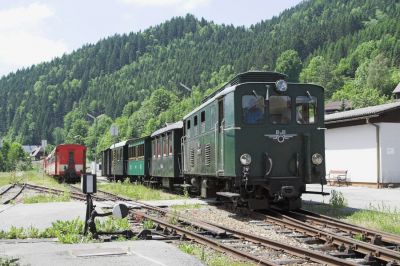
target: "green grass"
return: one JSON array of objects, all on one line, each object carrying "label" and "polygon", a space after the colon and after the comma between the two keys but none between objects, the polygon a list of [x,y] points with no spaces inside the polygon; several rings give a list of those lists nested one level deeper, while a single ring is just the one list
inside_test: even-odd
[{"label": "green grass", "polygon": [[158,200],[179,199],[183,199],[184,197],[178,195],[174,195],[166,193],[156,189],[152,189],[141,185],[136,185],[126,181],[123,183],[114,183],[98,184],[98,189],[106,191],[115,194],[127,197],[134,200]]},{"label": "green grass", "polygon": [[382,204],[381,206],[377,207],[369,206],[369,208],[365,210],[358,210],[350,209],[345,207],[339,208],[326,204],[309,204],[308,205],[306,201],[303,208],[310,211],[321,214],[337,218],[350,223],[356,225],[389,233],[398,234],[400,235],[400,211],[396,209],[392,210]]},{"label": "green grass", "polygon": [[194,256],[201,260],[205,265],[214,266],[223,266],[227,265],[234,266],[244,266],[257,265],[249,262],[241,262],[235,261],[231,258],[227,256],[220,253],[214,252],[205,251],[204,247],[196,244],[184,243],[182,243],[178,246],[181,251]]},{"label": "green grass", "polygon": [[197,209],[201,208],[201,205],[199,204],[187,204],[186,202],[182,205],[172,205],[171,208],[178,211],[189,209]]},{"label": "green grass", "polygon": [[377,208],[372,206],[367,210],[357,211],[346,217],[346,220],[351,223],[356,224],[361,226],[378,230],[386,232],[400,235],[400,211],[396,210],[391,210],[385,206],[381,206]]},{"label": "green grass", "polygon": [[16,258],[0,257],[0,265],[3,266],[16,266],[21,265],[18,262],[18,260],[20,259]]},{"label": "green grass", "polygon": [[[90,242],[92,239],[90,235],[84,237],[82,234],[84,227],[84,221],[77,218],[69,221],[57,221],[51,224],[52,226],[42,231],[36,228],[32,227],[27,228],[17,227],[12,226],[9,231],[4,231],[0,230],[0,239],[15,239],[38,238],[57,238],[61,243],[68,244],[86,242]],[[112,217],[108,217],[106,220],[102,221],[96,220],[96,227],[98,231],[113,232],[125,230],[128,230],[130,227],[129,223],[127,219],[116,219]]]},{"label": "green grass", "polygon": [[39,194],[34,196],[28,197],[24,197],[23,199],[23,203],[26,204],[38,203],[57,202],[65,202],[70,201],[70,193],[66,192],[65,191],[63,195],[55,195]]},{"label": "green grass", "polygon": [[47,175],[42,172],[40,172],[36,169],[27,171],[5,172],[0,172],[0,187],[8,184],[17,183],[27,183],[54,188],[62,190],[69,190],[66,186],[57,182],[54,178]]}]

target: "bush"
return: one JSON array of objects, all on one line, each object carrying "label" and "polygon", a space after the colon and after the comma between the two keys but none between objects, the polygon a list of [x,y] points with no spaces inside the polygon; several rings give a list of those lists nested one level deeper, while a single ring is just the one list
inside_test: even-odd
[{"label": "bush", "polygon": [[345,198],[342,192],[336,191],[337,190],[332,190],[331,192],[331,196],[329,202],[332,207],[337,208],[342,208],[347,206],[347,203]]}]

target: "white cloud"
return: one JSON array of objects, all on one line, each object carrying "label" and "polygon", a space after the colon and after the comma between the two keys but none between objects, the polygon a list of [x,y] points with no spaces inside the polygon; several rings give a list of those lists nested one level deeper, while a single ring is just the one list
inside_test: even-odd
[{"label": "white cloud", "polygon": [[190,11],[196,9],[197,7],[204,6],[208,5],[210,2],[210,0],[123,0],[121,1],[127,4],[131,4],[141,6],[165,7],[170,7],[178,9],[184,11]]},{"label": "white cloud", "polygon": [[45,19],[53,16],[54,14],[50,8],[45,5],[37,3],[33,3],[26,7],[18,7],[10,9],[4,10],[0,10],[0,30],[11,30],[21,28],[32,28],[36,26]]},{"label": "white cloud", "polygon": [[0,75],[6,74],[19,68],[25,67],[45,61],[61,55],[69,49],[63,40],[53,40],[45,36],[43,30],[48,22],[56,16],[53,11],[46,5],[37,3],[33,3],[27,6],[16,7],[4,10],[0,10]]}]

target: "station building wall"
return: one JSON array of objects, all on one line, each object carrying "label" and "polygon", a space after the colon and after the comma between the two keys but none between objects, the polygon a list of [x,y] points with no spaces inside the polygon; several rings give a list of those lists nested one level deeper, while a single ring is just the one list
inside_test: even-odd
[{"label": "station building wall", "polygon": [[395,183],[400,184],[400,123],[380,123],[381,131],[380,137],[381,141],[381,163],[382,183]]},{"label": "station building wall", "polygon": [[347,178],[350,182],[371,183],[377,183],[377,165],[376,134],[376,128],[370,125],[358,125],[356,126],[352,126],[328,129],[325,134],[326,160],[326,164],[327,174],[331,170],[348,170]]},{"label": "station building wall", "polygon": [[[378,165],[377,142],[376,127],[370,124],[333,128],[327,130],[325,135],[326,147],[326,164],[327,174],[332,170],[348,170],[348,179],[351,183],[370,184],[377,184],[378,172]],[[380,148],[379,152],[380,160],[380,183],[389,184],[391,183],[400,184],[400,123],[376,123],[380,128]]]}]

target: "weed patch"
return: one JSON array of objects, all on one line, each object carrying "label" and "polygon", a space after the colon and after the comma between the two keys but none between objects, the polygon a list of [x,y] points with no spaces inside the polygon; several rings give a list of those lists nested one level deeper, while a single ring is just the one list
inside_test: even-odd
[{"label": "weed patch", "polygon": [[255,265],[255,264],[247,262],[241,262],[235,261],[231,258],[225,255],[212,251],[205,251],[205,250],[204,246],[197,245],[197,244],[186,243],[182,243],[178,246],[181,251],[194,256],[201,260],[205,265],[214,266],[223,266],[227,265],[236,266],[246,266]]},{"label": "weed patch", "polygon": [[347,203],[345,198],[342,192],[334,190],[331,191],[331,196],[329,202],[332,206],[332,207],[337,208],[342,208],[347,206]]},{"label": "weed patch", "polygon": [[[358,210],[350,209],[345,207],[341,208],[333,208],[332,205],[322,204],[308,204],[305,201],[304,209],[317,213],[330,216],[336,218],[343,220],[352,224],[381,231],[400,235],[400,211],[396,209],[392,210],[388,208],[383,205],[378,207],[369,206],[369,208],[365,210]],[[359,235],[354,238],[360,237]]]},{"label": "weed patch", "polygon": [[19,266],[20,264],[19,265],[18,260],[20,259],[16,258],[0,257],[0,265],[3,266]]},{"label": "weed patch", "polygon": [[[15,227],[11,227],[9,231],[0,231],[0,239],[14,239],[37,238],[56,238],[62,243],[67,244],[87,242],[91,241],[92,239],[91,235],[85,236],[82,235],[84,227],[84,222],[78,218],[68,221],[57,221],[51,224],[52,226],[42,231],[32,226],[26,229],[21,227],[19,228]],[[113,232],[127,230],[130,228],[129,223],[127,219],[117,219],[110,217],[104,221],[96,221],[96,227],[98,231]],[[126,238],[122,238],[118,240],[123,240]]]},{"label": "weed patch", "polygon": [[39,194],[34,196],[28,197],[24,197],[23,202],[25,204],[39,203],[56,202],[65,202],[70,201],[70,193],[65,191],[63,195],[53,195]]},{"label": "weed patch", "polygon": [[178,211],[188,209],[197,209],[201,208],[201,205],[199,204],[187,204],[186,202],[182,205],[175,205],[171,206],[171,208]]},{"label": "weed patch", "polygon": [[159,190],[149,188],[142,185],[138,185],[131,183],[128,180],[122,183],[114,183],[100,184],[98,185],[99,189],[115,194],[127,197],[131,199],[138,200],[159,200],[178,199],[183,198],[182,196],[174,195],[163,192]]}]

